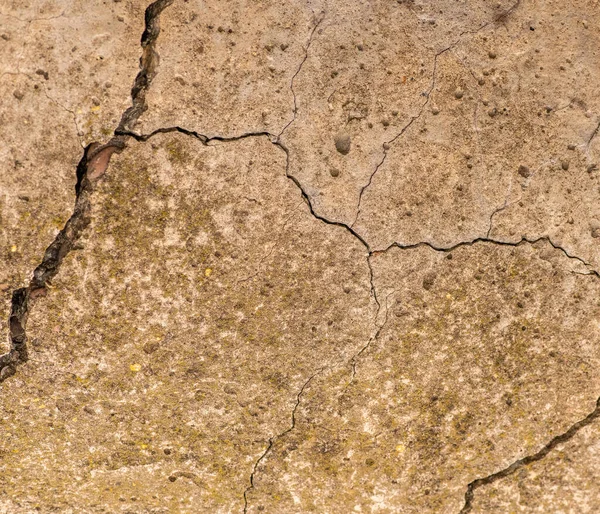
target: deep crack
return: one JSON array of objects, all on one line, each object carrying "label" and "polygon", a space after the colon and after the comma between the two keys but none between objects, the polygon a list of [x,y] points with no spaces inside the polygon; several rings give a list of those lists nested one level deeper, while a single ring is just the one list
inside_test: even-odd
[{"label": "deep crack", "polygon": [[560,444],[567,442],[571,439],[583,428],[589,425],[597,419],[600,415],[600,398],[597,399],[595,409],[584,418],[574,424],[565,432],[554,437],[536,453],[517,460],[505,468],[497,472],[482,478],[479,478],[469,483],[464,497],[465,501],[464,505],[460,511],[460,514],[467,514],[472,510],[475,491],[483,486],[488,485],[513,474],[520,469],[533,463],[541,460]]},{"label": "deep crack", "polygon": [[131,91],[132,106],[124,112],[114,136],[105,144],[94,142],[86,146],[76,169],[76,197],[72,215],[45,252],[41,262],[34,271],[28,286],[13,291],[9,321],[9,351],[0,357],[0,382],[15,373],[18,366],[28,360],[26,326],[29,313],[34,299],[46,295],[46,289],[58,272],[65,257],[73,250],[85,229],[90,225],[91,198],[97,182],[107,170],[112,153],[123,151],[128,136],[119,133],[134,125],[147,107],[145,99],[146,91],[155,75],[159,59],[154,47],[160,32],[159,18],[162,11],[175,0],[156,0],[145,10],[145,29],[141,39],[142,53],[140,60],[140,68]]}]

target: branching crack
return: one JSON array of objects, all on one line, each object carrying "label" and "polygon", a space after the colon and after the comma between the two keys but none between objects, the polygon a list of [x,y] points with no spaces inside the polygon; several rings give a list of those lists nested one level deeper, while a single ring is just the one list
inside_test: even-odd
[{"label": "branching crack", "polygon": [[291,414],[291,423],[289,427],[282,432],[269,438],[267,447],[255,462],[249,479],[250,485],[245,490],[243,495],[244,501],[244,506],[243,513],[246,514],[248,507],[248,493],[255,487],[254,482],[259,466],[266,458],[271,451],[275,443],[293,430],[296,425],[296,416],[297,410],[301,402],[301,398],[304,392],[310,383],[314,378],[325,370],[325,368],[321,368],[312,375],[305,382],[296,396],[296,401]]},{"label": "branching crack", "polygon": [[467,514],[472,510],[475,491],[481,487],[488,485],[507,477],[513,474],[520,469],[543,459],[560,444],[567,442],[575,436],[580,430],[594,422],[600,415],[600,398],[597,399],[595,409],[591,412],[583,419],[575,423],[565,432],[554,437],[536,453],[517,460],[504,469],[485,477],[476,479],[468,484],[465,494],[465,501],[464,505],[460,511],[460,514]]},{"label": "branching crack", "polygon": [[47,288],[58,272],[65,257],[74,249],[84,230],[91,223],[91,198],[97,182],[105,173],[113,153],[123,151],[128,136],[117,134],[129,126],[133,126],[147,107],[145,99],[146,91],[156,73],[159,58],[154,47],[160,31],[159,18],[162,11],[175,0],[157,0],[148,6],[145,13],[145,30],[141,38],[142,54],[140,61],[140,70],[136,78],[131,92],[132,106],[124,112],[114,137],[108,143],[102,144],[95,142],[86,146],[82,157],[76,169],[76,199],[72,215],[45,252],[41,262],[34,271],[28,286],[15,290],[12,295],[9,323],[9,351],[0,357],[0,382],[15,373],[17,366],[28,360],[26,328],[27,320],[33,301],[37,298],[45,295]]},{"label": "branching crack", "polygon": [[404,135],[413,123],[421,117],[430,100],[431,95],[435,87],[438,58],[443,54],[451,50],[459,44],[462,40],[463,36],[476,34],[494,22],[502,22],[520,5],[520,0],[517,0],[509,9],[495,16],[493,20],[484,23],[475,30],[469,30],[461,32],[456,41],[445,48],[437,52],[434,57],[431,85],[428,90],[422,93],[425,97],[425,99],[416,115],[411,117],[407,123],[402,128],[393,138],[384,142],[382,146],[383,156],[370,175],[366,184],[360,189],[355,218],[351,226],[355,225],[360,215],[363,195],[370,186],[375,176],[386,160],[390,146],[397,140]]}]

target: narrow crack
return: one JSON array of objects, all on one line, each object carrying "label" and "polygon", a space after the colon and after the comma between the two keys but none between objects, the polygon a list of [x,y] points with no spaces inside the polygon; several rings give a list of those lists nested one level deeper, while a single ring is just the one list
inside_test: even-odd
[{"label": "narrow crack", "polygon": [[225,143],[238,141],[249,138],[260,137],[266,137],[269,142],[284,152],[286,156],[285,176],[299,189],[301,196],[307,205],[312,216],[318,220],[326,224],[340,227],[344,229],[348,232],[364,246],[367,252],[367,265],[369,269],[370,279],[370,290],[379,308],[380,304],[375,290],[374,281],[374,273],[369,258],[372,253],[371,249],[368,243],[352,226],[340,221],[331,220],[317,213],[314,207],[312,200],[299,180],[290,173],[290,152],[286,145],[282,142],[280,137],[272,133],[264,131],[254,132],[248,132],[232,136],[222,136],[218,135],[208,136],[193,130],[178,126],[157,128],[153,132],[146,134],[139,134],[129,130],[120,129],[114,133],[125,136],[129,136],[139,141],[144,142],[159,134],[170,133],[177,132],[196,139],[200,141],[203,145],[207,145],[213,141]]},{"label": "narrow crack", "polygon": [[544,458],[560,444],[567,442],[575,436],[580,430],[594,422],[600,415],[600,398],[597,399],[595,409],[581,420],[576,422],[565,432],[554,437],[536,453],[517,460],[505,468],[497,472],[482,478],[476,479],[469,483],[464,498],[464,504],[459,514],[467,514],[472,510],[475,492],[478,489],[514,474],[518,470]]},{"label": "narrow crack", "polygon": [[582,258],[570,253],[563,247],[556,243],[548,236],[541,236],[534,239],[523,237],[519,240],[515,242],[497,240],[486,237],[480,237],[467,241],[463,241],[447,246],[437,246],[430,242],[425,241],[404,245],[400,243],[394,242],[384,249],[371,251],[371,255],[385,253],[389,250],[395,247],[403,250],[414,249],[420,247],[428,247],[435,251],[448,253],[462,246],[472,246],[479,243],[488,243],[503,246],[517,247],[526,244],[533,245],[540,242],[546,242],[556,249],[563,253],[567,258],[577,261],[585,266],[589,271],[589,275],[593,275],[600,279],[600,273],[592,267],[592,265]]},{"label": "narrow crack", "polygon": [[598,123],[594,130],[590,136],[587,142],[586,147],[589,148],[592,142],[597,135],[600,130],[600,122],[598,122]]},{"label": "narrow crack", "polygon": [[363,195],[370,186],[375,176],[386,160],[390,146],[403,135],[414,122],[421,117],[426,107],[429,103],[431,95],[435,87],[438,58],[443,54],[451,50],[461,43],[464,35],[472,35],[476,34],[490,25],[495,22],[503,22],[519,6],[521,0],[517,0],[509,9],[495,16],[493,20],[484,23],[474,30],[466,31],[461,32],[455,42],[435,54],[434,59],[431,84],[428,90],[422,93],[426,98],[416,115],[412,117],[392,139],[386,141],[382,144],[383,156],[371,174],[366,184],[360,189],[355,218],[351,225],[353,227],[356,223],[360,214]]},{"label": "narrow crack", "polygon": [[255,488],[254,481],[260,464],[268,455],[271,451],[275,443],[294,429],[296,425],[296,412],[301,402],[301,398],[305,390],[314,378],[325,370],[325,368],[321,368],[312,375],[305,382],[296,396],[296,401],[291,414],[291,425],[284,431],[269,438],[268,445],[264,452],[259,457],[255,462],[249,480],[250,484],[243,493],[244,505],[243,513],[247,514],[248,506],[248,493]]},{"label": "narrow crack", "polygon": [[124,112],[114,136],[105,144],[94,142],[85,147],[83,155],[76,168],[76,197],[72,215],[51,244],[47,247],[41,262],[35,269],[28,285],[13,291],[9,321],[9,351],[0,356],[0,382],[13,375],[17,367],[28,360],[26,327],[28,316],[35,299],[44,296],[53,279],[57,274],[64,259],[75,247],[82,234],[91,222],[91,199],[97,183],[107,170],[112,154],[124,150],[128,136],[116,133],[134,125],[147,107],[145,99],[146,91],[155,75],[159,57],[154,48],[160,32],[159,18],[162,11],[175,0],[156,0],[145,10],[145,29],[141,39],[142,53],[140,60],[140,69],[131,91],[132,106]]},{"label": "narrow crack", "polygon": [[320,16],[316,21],[314,26],[310,34],[305,50],[305,54],[296,71],[293,75],[290,82],[290,87],[293,97],[293,115],[291,120],[286,124],[278,135],[279,140],[290,125],[294,123],[296,119],[298,110],[297,101],[297,96],[294,87],[294,81],[301,71],[308,57],[310,47],[312,44],[315,33],[325,17],[325,13],[322,11]]},{"label": "narrow crack", "polygon": [[[351,385],[355,378],[356,374],[356,370],[357,362],[361,355],[366,352],[374,341],[378,340],[381,333],[386,325],[388,321],[388,300],[391,295],[395,293],[395,291],[393,291],[387,295],[385,301],[385,314],[383,322],[377,329],[375,333],[359,351],[354,354],[350,361],[352,373],[351,374],[351,378],[349,382],[344,390],[345,390]],[[379,316],[380,306],[378,307],[375,317],[375,324]]]}]

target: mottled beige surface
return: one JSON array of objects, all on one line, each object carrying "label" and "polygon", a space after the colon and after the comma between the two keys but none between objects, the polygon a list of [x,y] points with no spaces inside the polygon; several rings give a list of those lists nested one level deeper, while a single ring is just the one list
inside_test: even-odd
[{"label": "mottled beige surface", "polygon": [[122,112],[130,103],[130,87],[137,71],[136,60],[140,53],[139,40],[143,26],[143,11],[147,2],[90,2],[32,1],[10,0],[0,5],[0,131],[0,254],[6,265],[0,267],[0,315],[7,320],[12,290],[26,283],[32,270],[39,262],[47,245],[51,242],[70,215],[74,200],[75,168],[82,154],[82,146],[98,139],[104,139],[112,133]]},{"label": "mottled beige surface", "polygon": [[[224,1],[176,0],[161,14],[160,63],[145,94],[146,108],[127,141],[92,194],[91,222],[42,296],[33,302],[27,330],[30,360],[0,386],[0,512],[412,513],[599,512],[597,402],[600,391],[600,243],[599,122],[600,18],[597,1],[498,1]],[[0,220],[2,317],[8,316],[12,291],[23,284],[73,210],[76,166],[87,143],[108,141],[131,102],[130,89],[136,76],[147,1],[52,2],[11,1],[0,6],[0,94]]]},{"label": "mottled beige surface", "polygon": [[520,512],[562,512],[595,513],[600,505],[600,496],[597,485],[600,466],[600,456],[598,422],[583,429],[568,443],[560,445],[554,452],[541,461],[521,470],[516,474],[481,491],[474,505],[472,512],[480,514],[485,513]]}]

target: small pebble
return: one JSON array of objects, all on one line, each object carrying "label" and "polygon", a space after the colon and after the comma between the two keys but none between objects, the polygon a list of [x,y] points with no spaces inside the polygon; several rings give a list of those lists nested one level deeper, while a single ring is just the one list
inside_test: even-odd
[{"label": "small pebble", "polygon": [[590,173],[597,170],[598,169],[598,165],[595,163],[591,163],[587,168],[588,173]]},{"label": "small pebble", "polygon": [[391,146],[390,145],[389,143],[385,142],[383,145],[383,149],[385,150],[389,150]]},{"label": "small pebble", "polygon": [[330,168],[330,175],[335,178],[336,176],[337,178],[340,174],[340,171],[336,168]]},{"label": "small pebble", "polygon": [[489,50],[488,55],[490,59],[494,59],[498,56],[497,55],[494,51],[490,51]]},{"label": "small pebble", "polygon": [[24,96],[23,92],[19,91],[20,90],[16,90],[13,92],[13,96],[18,100],[22,100]]},{"label": "small pebble", "polygon": [[460,89],[457,89],[454,94],[454,95],[456,99],[460,99],[463,98],[464,94],[464,91]]},{"label": "small pebble", "polygon": [[572,144],[569,144],[568,147],[569,150],[574,150],[576,149],[576,145]]},{"label": "small pebble", "polygon": [[440,111],[439,108],[435,107],[433,107],[431,112],[432,112],[433,115],[438,115]]},{"label": "small pebble", "polygon": [[350,135],[344,132],[340,132],[334,137],[334,141],[337,151],[343,155],[347,155],[350,151],[351,147],[351,139]]},{"label": "small pebble", "polygon": [[385,127],[389,126],[390,125],[390,121],[387,119],[385,118],[381,120],[382,125]]},{"label": "small pebble", "polygon": [[566,171],[569,169],[569,161],[565,160],[562,160],[561,163],[561,168]]}]

